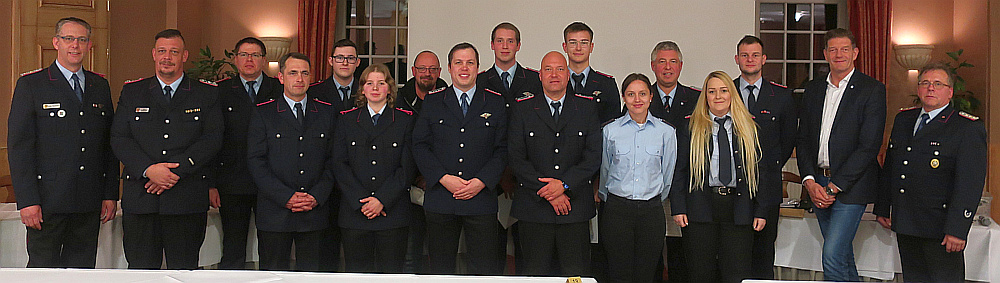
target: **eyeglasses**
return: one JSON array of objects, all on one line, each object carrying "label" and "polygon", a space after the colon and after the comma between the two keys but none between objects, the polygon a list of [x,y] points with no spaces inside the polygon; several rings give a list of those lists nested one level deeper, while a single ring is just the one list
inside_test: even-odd
[{"label": "eyeglasses", "polygon": [[417,71],[418,73],[433,72],[437,72],[443,69],[439,67],[414,67]]},{"label": "eyeglasses", "polygon": [[591,42],[587,40],[578,41],[576,40],[571,40],[566,42],[567,46],[571,47],[584,46],[589,46],[589,45]]},{"label": "eyeglasses", "polygon": [[62,36],[57,35],[54,37],[58,38],[64,43],[68,44],[73,42],[76,41],[80,43],[87,43],[91,40],[87,37],[82,37]]},{"label": "eyeglasses", "polygon": [[254,59],[259,59],[264,57],[264,55],[258,53],[254,53],[240,52],[241,53],[237,53],[237,57],[243,59],[248,59],[246,58],[251,57]]},{"label": "eyeglasses", "polygon": [[923,81],[918,82],[918,86],[922,88],[927,88],[930,86],[934,86],[935,89],[939,89],[943,87],[951,87],[950,85],[937,81],[931,82],[927,80],[923,80]]},{"label": "eyeglasses", "polygon": [[335,62],[339,63],[343,63],[346,59],[347,61],[347,62],[352,64],[357,62],[358,61],[358,57],[354,56],[345,56],[339,55],[333,57]]}]

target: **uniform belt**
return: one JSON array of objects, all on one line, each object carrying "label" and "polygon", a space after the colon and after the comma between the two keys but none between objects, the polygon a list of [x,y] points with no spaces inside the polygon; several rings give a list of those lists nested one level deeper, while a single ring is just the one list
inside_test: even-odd
[{"label": "uniform belt", "polygon": [[710,192],[718,194],[722,196],[732,195],[736,193],[736,188],[732,187],[718,186],[710,186],[709,189]]},{"label": "uniform belt", "polygon": [[822,176],[829,177],[827,178],[832,177],[832,170],[828,168],[819,168],[819,172]]}]

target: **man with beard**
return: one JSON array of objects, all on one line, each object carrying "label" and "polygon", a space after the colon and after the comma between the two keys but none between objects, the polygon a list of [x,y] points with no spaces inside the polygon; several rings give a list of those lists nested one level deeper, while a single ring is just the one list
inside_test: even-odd
[{"label": "man with beard", "polygon": [[426,95],[433,90],[447,86],[446,82],[440,78],[441,69],[438,56],[432,51],[426,50],[419,53],[415,58],[411,69],[413,78],[409,79],[399,91],[398,97],[402,99],[404,103],[399,104],[400,107],[406,109],[419,113],[422,107],[423,101]]}]

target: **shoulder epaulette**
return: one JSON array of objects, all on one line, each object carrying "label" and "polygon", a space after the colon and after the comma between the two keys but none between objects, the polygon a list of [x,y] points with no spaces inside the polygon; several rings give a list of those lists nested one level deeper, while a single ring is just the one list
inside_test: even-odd
[{"label": "shoulder epaulette", "polygon": [[533,98],[535,96],[530,92],[527,91],[522,94],[524,95],[520,97],[515,99],[518,102]]},{"label": "shoulder epaulette", "polygon": [[445,90],[446,89],[448,88],[446,87],[442,87],[437,89],[432,90],[429,92],[427,93],[430,94],[434,94]]},{"label": "shoulder epaulette", "polygon": [[610,78],[614,78],[613,76],[605,73],[603,73],[599,71],[598,71],[591,69],[595,72],[594,73]]},{"label": "shoulder epaulette", "polygon": [[973,121],[977,121],[979,118],[979,117],[963,111],[959,111],[959,115],[963,117]]},{"label": "shoulder epaulette", "polygon": [[904,107],[899,109],[900,112],[911,110],[922,108],[919,106],[912,106],[910,107]]},{"label": "shoulder epaulette", "polygon": [[140,81],[144,80],[146,78],[138,78],[140,79],[127,80],[123,83],[125,84],[129,84]]},{"label": "shoulder epaulette", "polygon": [[575,96],[578,97],[590,100],[594,100],[595,98],[596,97],[584,95],[579,93],[576,93]]},{"label": "shoulder epaulette", "polygon": [[521,67],[525,69],[526,69],[526,70],[538,73],[539,71],[535,69],[529,67],[523,66]]},{"label": "shoulder epaulette", "polygon": [[478,73],[477,75],[480,75],[485,73],[489,71],[491,69],[488,69],[484,70]]},{"label": "shoulder epaulette", "polygon": [[270,100],[260,103],[256,104],[256,106],[260,106],[265,105],[274,101],[275,101],[274,99],[270,99]]},{"label": "shoulder epaulette", "polygon": [[776,86],[787,89],[788,87],[784,85],[777,83],[773,81],[769,81],[769,83],[775,86]]},{"label": "shoulder epaulette", "polygon": [[205,79],[199,79],[199,83],[200,82],[207,85],[214,86],[219,86],[216,83]]},{"label": "shoulder epaulette", "polygon": [[655,118],[658,119],[665,124],[675,128],[677,128],[665,119],[661,118]]},{"label": "shoulder epaulette", "polygon": [[412,116],[414,112],[400,108],[395,108],[395,109]]},{"label": "shoulder epaulette", "polygon": [[319,103],[324,104],[329,106],[333,106],[332,105],[331,103],[320,100],[317,98],[313,98],[313,100]]},{"label": "shoulder epaulette", "polygon": [[343,115],[355,110],[360,109],[356,107],[353,108],[348,110],[341,111],[340,114]]},{"label": "shoulder epaulette", "polygon": [[613,118],[609,120],[603,123],[602,122],[601,128],[602,128],[611,123],[615,121],[616,119],[617,121],[617,118]]},{"label": "shoulder epaulette", "polygon": [[697,92],[702,92],[702,90],[697,88],[688,86],[688,88],[689,88]]},{"label": "shoulder epaulette", "polygon": [[499,96],[503,96],[501,94],[497,92],[487,88],[484,88],[485,91],[492,93]]},{"label": "shoulder epaulette", "polygon": [[217,84],[219,84],[230,79],[231,79],[231,77],[227,77],[222,79],[221,79],[217,81],[214,82]]},{"label": "shoulder epaulette", "polygon": [[311,84],[310,83],[310,87],[323,83],[323,80],[320,80],[315,82]]},{"label": "shoulder epaulette", "polygon": [[106,78],[106,75],[101,73],[98,73],[90,70],[86,70],[84,71],[89,72],[99,76],[103,78]]},{"label": "shoulder epaulette", "polygon": [[691,115],[687,115],[682,118],[686,119],[690,119],[691,117]]},{"label": "shoulder epaulette", "polygon": [[32,74],[39,72],[45,68],[40,68],[35,70],[34,70],[20,74],[20,76],[24,76]]}]

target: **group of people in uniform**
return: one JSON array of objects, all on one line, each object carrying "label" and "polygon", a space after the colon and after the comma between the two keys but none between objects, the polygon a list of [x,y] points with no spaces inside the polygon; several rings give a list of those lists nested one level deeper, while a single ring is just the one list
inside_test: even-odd
[{"label": "group of people in uniform", "polygon": [[[632,72],[621,83],[590,66],[595,32],[582,21],[564,28],[562,50],[546,53],[536,71],[515,60],[521,43],[519,29],[511,23],[499,23],[490,34],[496,64],[480,72],[478,48],[468,43],[455,44],[446,56],[451,86],[440,79],[441,63],[433,51],[419,52],[412,63],[413,76],[401,89],[384,64],[372,64],[355,76],[360,61],[357,46],[348,39],[337,41],[327,62],[314,62],[296,51],[280,57],[277,78],[262,73],[266,48],[258,38],[245,37],[233,47],[238,76],[213,83],[185,76],[182,67],[189,57],[180,31],[167,29],[154,36],[155,76],[126,83],[114,109],[107,79],[82,67],[91,46],[91,25],[77,17],[58,21],[52,43],[59,54],[50,67],[23,75],[16,84],[9,120],[10,166],[18,207],[27,230],[28,267],[94,267],[99,225],[116,217],[120,178],[124,251],[130,269],[197,269],[209,206],[219,208],[224,236],[221,269],[245,269],[247,233],[254,215],[261,270],[339,271],[363,272],[455,274],[460,237],[464,233],[466,274],[503,274],[508,231],[513,238],[517,274],[554,276],[583,275],[613,282],[651,282],[667,267],[671,281],[736,282],[748,278],[772,279],[779,204],[782,200],[782,168],[795,150],[805,192],[813,203],[824,239],[822,255],[825,280],[858,281],[852,242],[866,204],[874,202],[879,224],[897,231],[905,281],[964,281],[963,249],[986,177],[986,131],[979,119],[950,105],[955,77],[947,66],[933,63],[920,70],[917,90],[921,104],[897,114],[883,165],[878,162],[886,115],[885,85],[855,69],[858,47],[851,32],[836,28],[825,33],[823,51],[831,72],[808,83],[799,103],[786,87],[762,78],[763,42],[751,34],[740,39],[734,59],[742,72],[736,79],[721,71],[711,72],[699,89],[677,83],[684,61],[676,42],[660,41],[649,54],[654,79]],[[513,198],[511,213],[518,221],[507,230],[497,221],[499,195]],[[310,71],[313,63],[330,65],[332,77],[314,84]],[[599,245],[591,245],[590,219],[597,217]],[[684,237],[665,237],[668,224],[680,226]]]}]

